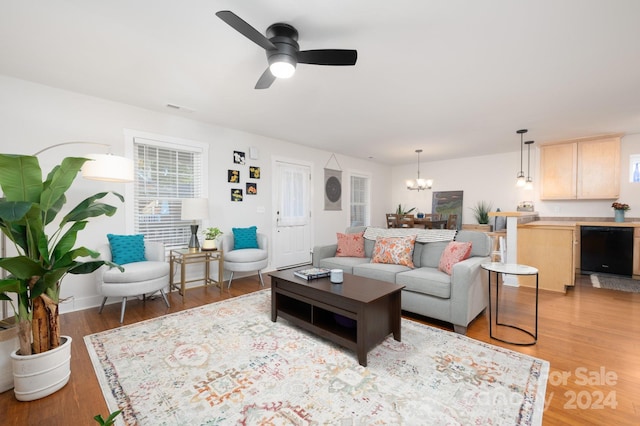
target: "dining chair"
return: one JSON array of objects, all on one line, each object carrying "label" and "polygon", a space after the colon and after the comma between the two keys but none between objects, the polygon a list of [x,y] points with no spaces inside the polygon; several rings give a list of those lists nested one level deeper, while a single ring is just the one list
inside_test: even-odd
[{"label": "dining chair", "polygon": [[395,228],[399,227],[398,220],[398,214],[390,213],[392,214],[388,213],[387,212],[386,217],[387,228]]},{"label": "dining chair", "polygon": [[457,214],[451,214],[448,216],[447,225],[447,229],[457,229]]},{"label": "dining chair", "polygon": [[401,214],[403,215],[398,215],[398,221],[399,227],[404,228],[413,228],[414,226],[414,222],[415,218],[413,214]]}]

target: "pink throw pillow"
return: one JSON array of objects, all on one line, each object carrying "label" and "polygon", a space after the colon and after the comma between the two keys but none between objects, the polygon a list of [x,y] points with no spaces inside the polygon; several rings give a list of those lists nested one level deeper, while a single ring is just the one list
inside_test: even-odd
[{"label": "pink throw pillow", "polygon": [[466,259],[470,256],[472,246],[472,242],[461,242],[451,241],[444,250],[441,256],[438,269],[450,275],[451,275],[454,264]]},{"label": "pink throw pillow", "polygon": [[336,253],[336,257],[354,257],[363,258],[365,257],[364,246],[364,238],[363,236],[364,232],[356,234],[347,234],[337,233],[338,247]]},{"label": "pink throw pillow", "polygon": [[371,263],[376,263],[395,264],[407,266],[411,268],[415,268],[412,260],[414,247],[416,238],[416,234],[411,236],[401,237],[377,237],[373,252]]}]

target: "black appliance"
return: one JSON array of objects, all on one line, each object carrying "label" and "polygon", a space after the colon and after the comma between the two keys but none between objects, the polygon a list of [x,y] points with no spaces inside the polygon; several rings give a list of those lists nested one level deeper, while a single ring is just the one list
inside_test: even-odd
[{"label": "black appliance", "polygon": [[632,227],[607,226],[581,226],[580,259],[581,263],[580,268],[582,273],[594,273],[594,272],[611,274],[632,277],[633,263],[633,241],[634,231]]}]

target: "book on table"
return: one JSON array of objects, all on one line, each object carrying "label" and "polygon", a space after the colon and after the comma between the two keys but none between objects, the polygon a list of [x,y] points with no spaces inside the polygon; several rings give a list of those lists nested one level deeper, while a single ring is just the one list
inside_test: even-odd
[{"label": "book on table", "polygon": [[294,271],[294,275],[303,279],[308,280],[316,279],[330,276],[330,270],[326,268],[317,268],[313,267],[315,268],[310,268]]}]

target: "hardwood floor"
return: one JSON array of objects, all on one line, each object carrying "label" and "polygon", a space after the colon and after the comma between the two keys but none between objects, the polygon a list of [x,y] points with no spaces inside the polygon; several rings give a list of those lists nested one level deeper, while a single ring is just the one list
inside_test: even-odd
[{"label": "hardwood floor", "polygon": [[[588,276],[578,275],[575,287],[562,294],[541,291],[539,307],[539,336],[537,345],[522,347],[506,344],[489,338],[487,314],[483,314],[469,326],[467,335],[472,338],[508,348],[547,360],[551,363],[551,372],[546,393],[546,407],[543,425],[592,424],[640,425],[640,293],[628,293],[592,288]],[[33,402],[16,402],[12,390],[0,394],[0,425],[92,425],[95,414],[109,415],[83,341],[83,336],[119,326],[119,304],[111,304],[99,315],[96,308],[62,315],[62,332],[74,339],[72,351],[72,373],[70,381],[64,388],[53,395]],[[176,292],[170,296],[171,308],[167,308],[160,298],[146,301],[130,300],[127,304],[125,325],[255,291],[260,289],[257,276],[234,280],[232,289],[219,292],[217,288],[197,288],[188,290],[184,304]],[[526,288],[514,289],[508,288],[501,294],[509,304],[501,307],[500,316],[523,325],[532,324],[532,290]],[[448,326],[421,318],[419,321],[443,328]],[[265,285],[269,280],[265,274]]]}]

